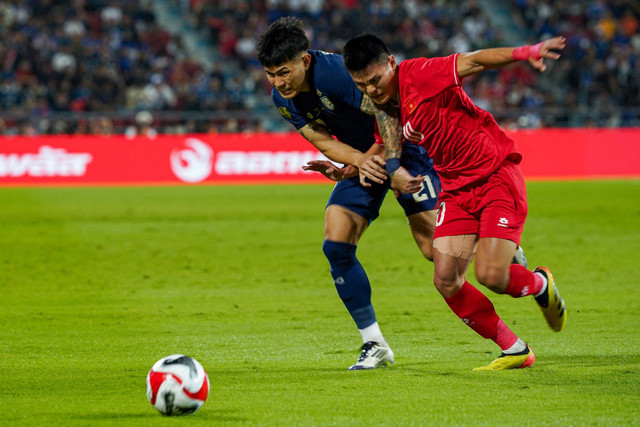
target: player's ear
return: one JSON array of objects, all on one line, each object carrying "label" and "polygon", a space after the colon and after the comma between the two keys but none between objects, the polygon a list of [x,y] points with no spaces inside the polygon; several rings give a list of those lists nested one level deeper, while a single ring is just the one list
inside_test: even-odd
[{"label": "player's ear", "polygon": [[305,70],[307,70],[310,68],[311,60],[311,54],[307,52],[303,53],[305,54],[302,54],[302,59]]},{"label": "player's ear", "polygon": [[394,70],[395,70],[397,64],[396,63],[395,57],[393,55],[389,55],[388,59],[388,63],[390,67]]}]

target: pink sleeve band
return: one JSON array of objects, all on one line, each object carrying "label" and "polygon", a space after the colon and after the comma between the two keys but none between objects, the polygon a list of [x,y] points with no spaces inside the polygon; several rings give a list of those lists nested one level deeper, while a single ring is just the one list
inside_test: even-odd
[{"label": "pink sleeve band", "polygon": [[512,52],[512,57],[515,61],[526,60],[530,57],[536,60],[541,58],[540,51],[542,46],[542,42],[535,45],[527,45],[515,48]]}]

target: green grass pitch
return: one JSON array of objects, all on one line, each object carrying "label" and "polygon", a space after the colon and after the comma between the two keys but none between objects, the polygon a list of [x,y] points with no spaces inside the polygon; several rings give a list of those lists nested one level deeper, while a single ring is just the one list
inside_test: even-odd
[{"label": "green grass pitch", "polygon": [[[0,425],[129,425],[133,426],[302,425],[639,425],[640,412],[640,277],[637,257],[640,252],[640,181],[630,181],[532,182],[528,184],[530,211],[522,242],[531,266],[549,266],[568,305],[567,327],[561,334],[550,331],[532,298],[516,299],[487,292],[502,317],[534,350],[538,360],[532,369],[497,372],[473,372],[471,368],[489,363],[498,353],[496,345],[477,336],[454,316],[432,285],[433,266],[421,258],[399,208],[390,194],[380,217],[365,234],[358,253],[371,279],[379,323],[397,357],[392,367],[365,372],[346,371],[357,358],[360,336],[335,292],[321,248],[324,204],[331,189],[330,185],[280,186],[113,188],[0,188]],[[156,360],[173,353],[189,354],[203,364],[211,380],[210,398],[198,413],[184,418],[163,417],[148,403],[145,393],[145,375]]]}]

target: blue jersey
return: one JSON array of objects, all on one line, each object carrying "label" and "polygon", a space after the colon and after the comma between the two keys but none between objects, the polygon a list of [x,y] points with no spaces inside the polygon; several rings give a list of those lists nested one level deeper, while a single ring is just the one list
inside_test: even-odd
[{"label": "blue jersey", "polygon": [[283,117],[299,129],[310,123],[316,123],[323,126],[341,142],[349,145],[363,152],[367,151],[375,141],[374,134],[374,117],[363,113],[360,109],[363,94],[356,86],[351,77],[344,66],[342,56],[315,50],[310,50],[311,58],[311,65],[309,69],[309,92],[301,92],[292,99],[284,99],[274,87],[272,91],[272,100]]}]

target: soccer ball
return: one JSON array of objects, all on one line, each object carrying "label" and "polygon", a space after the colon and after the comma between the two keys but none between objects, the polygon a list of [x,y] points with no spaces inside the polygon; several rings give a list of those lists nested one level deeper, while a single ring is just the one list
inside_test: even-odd
[{"label": "soccer ball", "polygon": [[187,415],[195,412],[202,407],[208,395],[209,389],[209,379],[202,365],[194,359],[184,355],[178,354],[162,358],[154,364],[146,378],[147,396],[152,405],[160,412],[165,415]]}]

